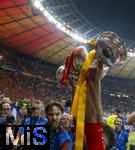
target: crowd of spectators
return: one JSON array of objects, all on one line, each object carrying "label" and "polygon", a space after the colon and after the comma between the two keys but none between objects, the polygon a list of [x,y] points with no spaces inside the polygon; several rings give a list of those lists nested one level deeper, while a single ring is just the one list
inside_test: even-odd
[{"label": "crowd of spectators", "polygon": [[[17,57],[16,55],[14,56],[8,53],[1,52],[1,56],[0,65],[0,112],[1,110],[0,117],[0,124],[27,124],[30,117],[30,121],[38,123],[47,123],[46,115],[44,108],[51,102],[60,102],[63,107],[64,105],[64,112],[69,113],[71,104],[72,98],[71,88],[67,85],[61,85],[56,81],[55,77],[55,73],[57,68],[49,68],[45,66],[39,62],[34,62],[26,60],[23,58]],[[127,114],[129,114],[135,110],[135,105],[134,103],[135,97],[134,93],[135,85],[133,82],[109,78],[105,78],[102,82],[102,100],[105,120],[106,121],[109,116],[113,114],[116,108],[119,110],[120,116],[127,117]],[[64,127],[71,135],[73,142],[74,140],[74,135],[71,131],[72,122],[69,114],[64,114],[63,115],[63,120],[70,120],[67,124],[69,124],[70,128]],[[42,112],[42,116],[38,116],[38,121],[33,118],[35,111],[37,114]],[[55,104],[59,109],[62,113],[62,109],[56,104]],[[49,112],[49,108],[46,112],[47,113]],[[68,117],[65,119],[64,116]],[[65,125],[65,121],[63,121]],[[53,105],[48,108],[53,106]]]},{"label": "crowd of spectators", "polygon": [[[56,80],[55,73],[57,68],[50,67],[50,68],[37,61],[31,61],[29,60],[8,52],[3,51],[0,54],[3,57],[0,62],[0,86],[1,96],[2,94],[7,97],[9,97],[14,101],[19,101],[21,100],[28,99],[32,100],[37,99],[41,100],[45,102],[51,100],[59,101],[63,100],[67,101],[71,101],[71,91],[70,87],[65,85],[65,86],[58,84]],[[134,82],[122,79],[118,79],[108,78],[106,77],[102,82],[102,97],[104,110],[108,112],[117,106],[121,111],[126,113],[131,112],[133,111],[135,106],[133,102],[135,98],[135,96],[134,92],[135,86]]]},{"label": "crowd of spectators", "polygon": [[21,99],[39,99],[43,101],[45,101],[51,99],[56,100],[56,101],[64,99],[68,99],[68,95],[72,95],[70,94],[70,90],[67,90],[67,88],[57,84],[57,83],[52,82],[48,81],[42,80],[24,75],[20,74],[21,75],[16,75],[12,72],[8,72],[4,70],[1,70],[0,73],[1,78],[0,79],[0,89],[5,95],[10,97],[14,100]]}]

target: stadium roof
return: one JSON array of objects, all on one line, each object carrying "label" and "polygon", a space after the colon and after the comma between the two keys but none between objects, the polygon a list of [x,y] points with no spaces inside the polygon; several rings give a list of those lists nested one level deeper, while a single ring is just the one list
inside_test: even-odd
[{"label": "stadium roof", "polygon": [[[9,47],[22,53],[42,59],[55,64],[61,65],[65,60],[69,53],[80,43],[75,39],[67,34],[61,31],[53,24],[40,12],[33,6],[33,1],[25,0],[10,0],[6,1],[2,0],[0,2],[0,44]],[[46,9],[57,19],[70,29],[74,31],[84,38],[88,39],[91,38],[95,38],[103,31],[92,24],[88,21],[84,17],[75,6],[75,4],[70,0],[39,0]],[[111,69],[108,75],[116,77],[133,78],[135,79],[135,57],[128,57],[128,61],[127,61],[126,65],[118,69]],[[134,52],[135,43],[132,41],[125,40],[127,47],[129,52]]]}]

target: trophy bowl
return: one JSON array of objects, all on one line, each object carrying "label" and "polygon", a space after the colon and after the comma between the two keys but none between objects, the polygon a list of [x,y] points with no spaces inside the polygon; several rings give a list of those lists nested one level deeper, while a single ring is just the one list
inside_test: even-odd
[{"label": "trophy bowl", "polygon": [[95,47],[97,54],[97,56],[98,54],[101,60],[102,58],[103,63],[110,67],[118,67],[124,65],[126,61],[127,56],[127,52],[123,42],[122,41],[120,37],[116,34],[112,32],[108,31],[107,32],[103,32],[102,35],[101,33],[97,39],[96,48]]}]

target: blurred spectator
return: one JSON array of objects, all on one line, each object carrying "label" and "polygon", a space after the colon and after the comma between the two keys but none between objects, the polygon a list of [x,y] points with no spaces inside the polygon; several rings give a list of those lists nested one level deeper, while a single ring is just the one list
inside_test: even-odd
[{"label": "blurred spectator", "polygon": [[1,115],[0,119],[1,117],[0,121],[1,120],[0,124],[11,124],[15,123],[15,119],[13,115],[12,116],[12,111],[11,102],[9,98],[5,98],[5,96],[1,102],[1,114],[0,115]]},{"label": "blurred spectator", "polygon": [[41,112],[43,109],[43,103],[41,101],[37,100],[33,102],[32,107],[32,111],[30,112],[32,112],[31,116],[26,117],[23,119],[21,124],[24,125],[46,125],[48,123],[47,119],[41,116]]},{"label": "blurred spectator", "polygon": [[119,116],[120,112],[121,111],[116,109],[113,114],[109,116],[106,120],[106,124],[110,126],[112,128],[114,128],[115,124],[114,126],[115,119]]},{"label": "blurred spectator", "polygon": [[16,124],[19,125],[21,124],[23,118],[25,120],[28,116],[27,117],[28,113],[28,108],[23,106],[23,107],[20,108],[20,111],[17,118]]},{"label": "blurred spectator", "polygon": [[115,124],[114,122],[115,126],[114,128],[115,136],[115,141],[113,145],[113,148],[117,150],[117,149],[120,150],[126,150],[126,145],[128,141],[128,131],[124,129],[123,125],[123,121],[121,117],[117,117],[115,120]]},{"label": "blurred spectator", "polygon": [[60,103],[56,102],[51,102],[53,103],[49,103],[46,107],[45,109],[46,113],[46,116],[48,120],[50,127],[50,150],[61,150],[59,149],[66,150],[72,150],[73,142],[65,129],[61,126],[60,121],[62,117],[63,109],[62,105]]},{"label": "blurred spectator", "polygon": [[73,142],[75,141],[75,137],[72,126],[72,121],[73,119],[71,115],[66,113],[65,112],[62,116],[61,120],[61,124],[64,128],[64,130],[65,128]]}]

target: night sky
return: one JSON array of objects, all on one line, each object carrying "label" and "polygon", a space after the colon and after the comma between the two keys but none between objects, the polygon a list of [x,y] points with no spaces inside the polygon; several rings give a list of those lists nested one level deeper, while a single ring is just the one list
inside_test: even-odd
[{"label": "night sky", "polygon": [[116,33],[124,39],[134,41],[135,39],[135,0],[72,0],[76,7],[83,16],[92,24],[104,31],[112,31]]}]

